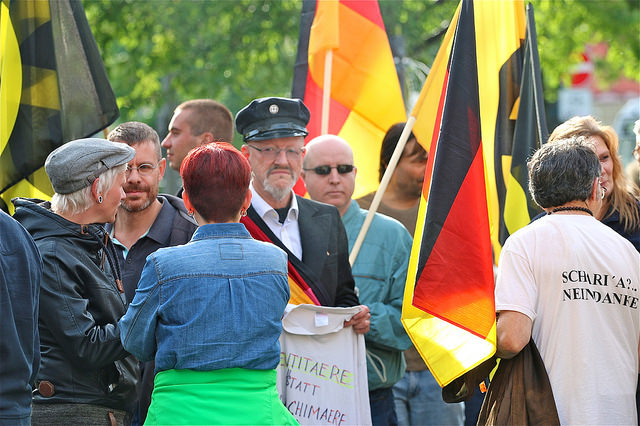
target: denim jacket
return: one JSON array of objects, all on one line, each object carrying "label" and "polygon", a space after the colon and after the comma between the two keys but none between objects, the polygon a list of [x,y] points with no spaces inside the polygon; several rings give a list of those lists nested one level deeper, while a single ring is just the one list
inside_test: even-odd
[{"label": "denim jacket", "polygon": [[120,322],[122,342],[126,349],[144,362],[155,358],[156,372],[172,369],[189,369],[207,371],[228,368],[241,368],[263,370],[276,368],[280,355],[279,337],[281,333],[281,318],[290,295],[287,274],[287,255],[274,245],[253,240],[243,224],[238,223],[205,224],[197,229],[191,241],[185,245],[163,248],[148,256],[133,300]]}]

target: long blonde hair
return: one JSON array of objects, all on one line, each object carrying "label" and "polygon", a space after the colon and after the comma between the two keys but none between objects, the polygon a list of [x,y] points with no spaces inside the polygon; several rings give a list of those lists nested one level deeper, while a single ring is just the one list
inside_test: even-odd
[{"label": "long blonde hair", "polygon": [[624,228],[625,232],[632,232],[640,227],[640,214],[637,204],[637,200],[628,190],[629,185],[623,170],[622,163],[618,151],[619,144],[617,135],[614,129],[610,126],[603,125],[592,116],[575,116],[556,127],[549,137],[548,142],[550,143],[556,140],[566,138],[572,136],[598,136],[602,138],[609,151],[613,165],[612,177],[613,185],[613,189],[609,199],[609,203],[610,211],[607,217],[615,211],[619,211],[620,221]]}]

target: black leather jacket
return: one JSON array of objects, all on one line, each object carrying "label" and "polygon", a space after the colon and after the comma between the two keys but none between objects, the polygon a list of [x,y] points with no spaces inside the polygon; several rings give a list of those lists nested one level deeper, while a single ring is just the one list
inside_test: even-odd
[{"label": "black leather jacket", "polygon": [[121,277],[113,245],[101,225],[95,224],[82,226],[69,221],[49,210],[50,204],[39,200],[15,199],[16,211],[14,216],[31,234],[41,254],[43,261],[43,275],[41,284],[39,318],[41,362],[36,384],[39,390],[34,396],[33,403],[89,403],[132,412],[135,403],[138,374],[137,360],[122,348],[117,322],[127,309],[125,299],[116,280]]}]

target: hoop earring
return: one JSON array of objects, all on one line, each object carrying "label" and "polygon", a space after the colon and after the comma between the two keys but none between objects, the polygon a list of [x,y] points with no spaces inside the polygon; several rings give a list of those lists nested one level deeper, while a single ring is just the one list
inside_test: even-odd
[{"label": "hoop earring", "polygon": [[245,217],[247,216],[247,212],[246,209],[241,209],[240,213],[241,215],[241,217]]},{"label": "hoop earring", "polygon": [[100,205],[103,201],[103,199],[102,195],[100,195],[97,197],[97,201]]}]

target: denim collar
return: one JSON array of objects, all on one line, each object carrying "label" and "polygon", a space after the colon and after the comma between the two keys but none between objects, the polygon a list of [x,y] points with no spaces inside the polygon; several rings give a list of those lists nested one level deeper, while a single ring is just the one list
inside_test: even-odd
[{"label": "denim collar", "polygon": [[235,222],[231,223],[224,223],[206,224],[198,227],[195,232],[192,238],[192,241],[214,238],[242,238],[251,239],[251,236],[243,224]]}]

